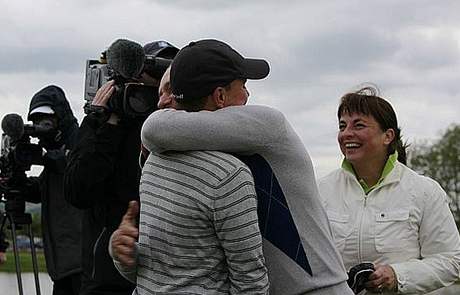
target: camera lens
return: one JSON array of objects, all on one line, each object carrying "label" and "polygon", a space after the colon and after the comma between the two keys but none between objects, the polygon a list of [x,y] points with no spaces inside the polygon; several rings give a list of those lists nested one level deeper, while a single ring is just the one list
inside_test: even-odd
[{"label": "camera lens", "polygon": [[131,112],[136,114],[143,115],[147,115],[154,111],[156,108],[158,97],[157,91],[157,87],[150,86],[139,84],[137,85],[131,85],[127,89],[126,97],[128,106]]}]

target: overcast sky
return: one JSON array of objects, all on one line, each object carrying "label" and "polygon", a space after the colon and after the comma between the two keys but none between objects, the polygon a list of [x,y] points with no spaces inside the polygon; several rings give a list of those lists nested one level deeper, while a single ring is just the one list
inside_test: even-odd
[{"label": "overcast sky", "polygon": [[264,104],[280,109],[287,117],[301,137],[313,160],[317,176],[323,176],[339,166],[341,158],[336,142],[337,128],[336,109],[340,97],[365,82],[371,82],[379,86],[382,96],[390,101],[396,110],[404,138],[410,143],[424,139],[434,139],[452,123],[460,123],[460,1],[395,0],[375,1],[339,0],[335,1],[215,0],[171,0],[157,1],[151,0],[109,1],[69,0],[65,1],[39,0],[18,1],[0,0],[0,116],[13,112],[26,115],[31,96],[46,85],[54,84],[63,88],[80,123],[82,118],[85,59],[94,59],[116,39],[126,38],[142,44],[155,40],[166,40],[181,48],[192,40],[211,38],[223,40],[247,57],[259,57],[270,61],[271,73],[265,80],[247,82],[251,95],[249,104]]}]

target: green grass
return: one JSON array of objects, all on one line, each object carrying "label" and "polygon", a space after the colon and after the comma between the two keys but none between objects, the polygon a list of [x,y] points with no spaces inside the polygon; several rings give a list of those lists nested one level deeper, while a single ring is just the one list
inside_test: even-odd
[{"label": "green grass", "polygon": [[[21,267],[21,272],[33,272],[32,257],[30,252],[24,251],[19,252]],[[7,253],[7,260],[4,264],[0,265],[0,272],[10,272],[14,273],[16,271],[14,255],[12,251],[8,250]],[[39,272],[47,272],[46,268],[46,264],[43,251],[37,251],[37,260]]]}]

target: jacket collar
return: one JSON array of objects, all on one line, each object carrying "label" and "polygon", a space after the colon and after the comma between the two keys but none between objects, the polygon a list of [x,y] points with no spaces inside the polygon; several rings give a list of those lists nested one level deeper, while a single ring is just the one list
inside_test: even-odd
[{"label": "jacket collar", "polygon": [[399,164],[397,160],[398,156],[398,152],[396,151],[389,156],[387,160],[381,175],[379,179],[375,185],[369,187],[363,180],[358,178],[355,172],[351,163],[345,159],[343,159],[341,167],[349,174],[353,175],[355,179],[359,182],[366,195],[371,191],[380,186],[395,182],[400,180],[400,176],[401,172],[400,169],[393,169]]}]

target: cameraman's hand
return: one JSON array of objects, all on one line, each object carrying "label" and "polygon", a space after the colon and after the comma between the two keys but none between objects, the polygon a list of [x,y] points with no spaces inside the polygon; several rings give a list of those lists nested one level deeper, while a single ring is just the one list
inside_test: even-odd
[{"label": "cameraman's hand", "polygon": [[113,94],[115,90],[114,83],[116,83],[112,80],[111,80],[102,85],[97,91],[95,96],[92,102],[92,105],[99,106],[106,108],[107,107],[107,103],[110,98]]},{"label": "cameraman's hand", "polygon": [[124,266],[128,267],[132,267],[136,265],[136,259],[134,256],[135,248],[135,244],[138,238],[139,232],[138,228],[136,226],[136,218],[138,214],[139,210],[139,206],[137,201],[131,201],[125,214],[117,230],[112,234],[111,241],[111,245],[110,245],[113,258],[118,261]]},{"label": "cameraman's hand", "polygon": [[[109,100],[115,91],[115,87],[114,86],[115,82],[112,80],[107,82],[99,88],[92,102],[92,105],[97,106],[103,107],[103,108],[107,109],[108,100]],[[107,122],[113,125],[117,125],[119,120],[118,116],[116,114],[112,113],[109,118]]]},{"label": "cameraman's hand", "polygon": [[0,177],[0,185],[7,185],[8,183],[9,178],[7,177]]},{"label": "cameraman's hand", "polygon": [[378,293],[382,293],[382,291],[392,291],[396,290],[397,282],[396,275],[393,269],[390,265],[376,265],[375,270],[369,277],[368,281],[365,285],[367,290]]}]

